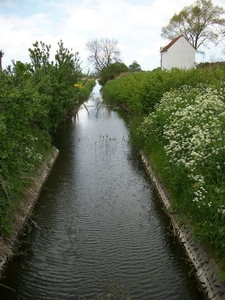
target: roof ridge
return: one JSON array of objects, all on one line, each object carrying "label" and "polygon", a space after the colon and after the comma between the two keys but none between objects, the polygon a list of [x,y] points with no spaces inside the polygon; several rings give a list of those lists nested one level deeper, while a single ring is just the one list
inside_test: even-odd
[{"label": "roof ridge", "polygon": [[185,38],[183,35],[178,35],[180,36],[175,37],[172,41],[160,50],[160,52],[162,52],[166,51],[179,39],[183,36]]}]

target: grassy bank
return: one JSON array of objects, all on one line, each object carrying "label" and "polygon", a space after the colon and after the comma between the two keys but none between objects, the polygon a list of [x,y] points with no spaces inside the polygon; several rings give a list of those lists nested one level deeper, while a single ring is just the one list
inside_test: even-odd
[{"label": "grassy bank", "polygon": [[107,82],[103,89],[104,98],[127,108],[131,119],[131,133],[133,144],[150,156],[150,162],[159,178],[165,183],[172,200],[171,212],[175,213],[180,221],[194,225],[194,233],[197,239],[204,245],[210,256],[214,257],[220,264],[221,271],[225,271],[225,183],[224,179],[225,169],[225,85],[224,77],[225,69],[223,65],[219,68],[210,67],[202,69],[162,71],[158,70],[150,72],[125,75],[112,81]]}]

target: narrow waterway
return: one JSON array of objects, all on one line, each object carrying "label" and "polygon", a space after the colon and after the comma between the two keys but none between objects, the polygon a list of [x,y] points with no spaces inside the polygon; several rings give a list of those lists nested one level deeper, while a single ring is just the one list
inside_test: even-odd
[{"label": "narrow waterway", "polygon": [[[92,300],[106,294],[109,284],[114,282],[116,291],[121,289],[134,300],[157,300],[194,299],[199,300],[203,298],[197,287],[181,248],[169,231],[169,220],[163,210],[161,204],[154,191],[146,174],[138,155],[133,152],[129,142],[129,131],[123,119],[116,110],[111,109],[103,103],[100,93],[100,87],[97,83],[90,98],[80,109],[77,115],[63,124],[58,132],[54,143],[60,151],[58,159],[46,183],[34,212],[33,219],[37,224],[27,236],[23,253],[10,264],[2,283],[10,288],[0,287],[0,300],[11,300],[54,300],[81,299]],[[124,299],[120,297],[114,299]]]}]

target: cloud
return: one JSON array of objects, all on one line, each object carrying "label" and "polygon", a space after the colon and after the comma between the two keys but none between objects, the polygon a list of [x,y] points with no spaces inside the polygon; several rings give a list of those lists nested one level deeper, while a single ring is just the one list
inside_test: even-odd
[{"label": "cloud", "polygon": [[[98,39],[103,38],[116,39],[121,52],[123,61],[127,64],[131,63],[135,60],[146,70],[157,67],[160,65],[159,50],[160,46],[166,45],[169,41],[161,39],[161,28],[167,24],[174,13],[178,12],[185,6],[192,4],[194,0],[173,0],[165,8],[165,0],[84,0],[52,0],[48,1],[44,0],[6,0],[0,2],[0,25],[2,29],[0,33],[0,47],[5,53],[3,60],[3,67],[9,64],[12,59],[24,61],[29,61],[28,49],[36,41],[42,41],[47,44],[51,44],[54,52],[57,47],[57,42],[63,40],[65,47],[79,52],[82,60],[86,66],[86,59],[88,54],[85,47],[87,41],[94,38]],[[214,4],[223,5],[224,0],[214,0]]]},{"label": "cloud", "polygon": [[[22,18],[18,16],[14,15],[7,17],[0,15],[0,26],[5,29],[0,31],[0,39],[2,48],[4,48],[5,55],[4,58],[9,64],[13,58],[17,60],[18,56],[21,59],[27,57],[26,53],[29,47],[31,47],[33,42],[35,42],[38,38],[43,36],[45,32],[44,30],[49,24],[48,18],[44,13],[40,13],[27,18]],[[40,23],[43,26],[39,26]]]}]

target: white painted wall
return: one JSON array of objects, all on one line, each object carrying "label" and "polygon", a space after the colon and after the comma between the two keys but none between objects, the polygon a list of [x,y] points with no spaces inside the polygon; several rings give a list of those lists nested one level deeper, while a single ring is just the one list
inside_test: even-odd
[{"label": "white painted wall", "polygon": [[175,68],[188,69],[193,67],[195,62],[195,50],[186,39],[182,36],[166,51],[161,52],[161,65],[162,69],[166,69],[170,70],[171,68]]}]

